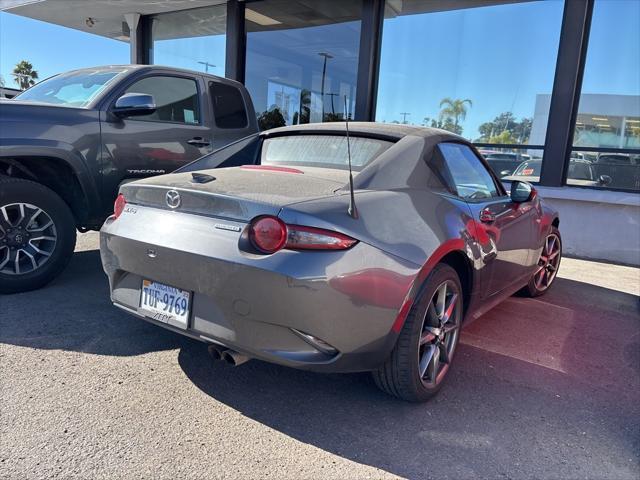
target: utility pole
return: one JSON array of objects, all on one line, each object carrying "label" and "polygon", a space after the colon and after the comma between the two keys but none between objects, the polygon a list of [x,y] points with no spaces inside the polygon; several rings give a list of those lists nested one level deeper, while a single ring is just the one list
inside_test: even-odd
[{"label": "utility pole", "polygon": [[321,88],[322,110],[322,121],[324,121],[325,111],[324,101],[325,93],[325,80],[326,72],[327,60],[334,57],[330,54],[325,52],[321,52],[317,54],[323,57],[323,66],[322,73]]},{"label": "utility pole", "polygon": [[217,66],[213,64],[205,61],[199,61],[196,63],[200,64],[205,65],[205,73],[209,73],[208,72],[209,67],[215,67]]},{"label": "utility pole", "polygon": [[401,115],[403,116],[403,120],[402,122],[403,124],[407,124],[406,117],[412,113],[409,112],[400,112],[400,116]]}]

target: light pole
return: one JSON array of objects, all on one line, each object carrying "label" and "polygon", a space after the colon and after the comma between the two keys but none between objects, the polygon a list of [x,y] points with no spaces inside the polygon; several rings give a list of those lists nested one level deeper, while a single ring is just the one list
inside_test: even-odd
[{"label": "light pole", "polygon": [[400,116],[401,114],[403,117],[403,124],[407,124],[406,117],[412,113],[409,112],[400,112]]},{"label": "light pole", "polygon": [[324,105],[325,79],[326,73],[327,59],[333,58],[333,56],[326,52],[321,52],[317,54],[323,57],[323,65],[321,85],[322,112],[322,121],[324,121],[324,115],[325,117],[324,111],[325,107]]},{"label": "light pole", "polygon": [[331,97],[331,102],[332,112],[335,117],[335,113],[334,98],[335,96],[339,96],[339,94],[337,93],[328,93],[327,95]]},{"label": "light pole", "polygon": [[205,61],[199,61],[196,63],[200,64],[205,65],[205,73],[208,73],[208,68],[211,67],[215,67],[217,66],[213,64]]}]

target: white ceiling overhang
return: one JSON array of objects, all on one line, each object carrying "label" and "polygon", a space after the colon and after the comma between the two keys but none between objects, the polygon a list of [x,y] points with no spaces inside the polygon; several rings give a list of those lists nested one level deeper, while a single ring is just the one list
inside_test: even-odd
[{"label": "white ceiling overhang", "polygon": [[148,15],[196,8],[226,3],[227,0],[82,0],[0,0],[0,10],[10,13],[82,31],[120,40],[128,40],[125,15],[131,13],[138,13],[142,15]]}]

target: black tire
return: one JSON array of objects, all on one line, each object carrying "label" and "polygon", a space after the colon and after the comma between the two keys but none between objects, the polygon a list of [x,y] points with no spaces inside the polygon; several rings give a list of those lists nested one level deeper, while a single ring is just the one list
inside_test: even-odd
[{"label": "black tire", "polygon": [[[43,210],[53,223],[57,237],[55,243],[51,248],[50,255],[31,271],[25,273],[15,274],[3,273],[0,268],[0,294],[7,294],[27,291],[41,288],[55,278],[68,264],[75,248],[76,240],[76,228],[74,219],[69,207],[57,194],[50,189],[38,183],[21,179],[0,176],[0,209],[6,206],[16,204],[28,204]],[[9,251],[5,246],[8,235],[0,229],[0,247],[4,247],[4,251]]]},{"label": "black tire", "polygon": [[[455,270],[446,264],[438,264],[433,270],[424,284],[410,312],[400,333],[395,346],[389,358],[378,370],[372,372],[375,383],[381,389],[387,393],[407,401],[418,402],[423,402],[431,398],[440,390],[449,371],[458,341],[463,315],[463,293],[459,278]],[[455,337],[451,339],[453,343],[446,368],[441,376],[436,373],[436,380],[433,385],[426,384],[420,374],[419,367],[421,353],[420,340],[424,334],[423,328],[429,320],[427,313],[430,305],[440,287],[446,282],[450,289],[453,285],[457,289],[458,301],[454,314],[457,329]]]},{"label": "black tire", "polygon": [[542,283],[537,280],[538,272],[534,273],[525,287],[521,291],[522,294],[531,297],[537,297],[545,294],[551,287],[557,275],[557,272],[560,266],[562,255],[562,241],[559,230],[554,226],[552,226],[551,230],[545,241],[545,246],[541,254],[541,257],[538,262],[538,268],[542,267],[546,244],[546,243],[550,236],[554,236],[557,238],[558,248],[557,262],[551,266],[555,269],[548,283]]}]

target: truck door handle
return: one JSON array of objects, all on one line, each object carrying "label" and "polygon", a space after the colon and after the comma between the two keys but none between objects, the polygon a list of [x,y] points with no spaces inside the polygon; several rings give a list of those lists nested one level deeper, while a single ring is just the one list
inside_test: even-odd
[{"label": "truck door handle", "polygon": [[481,222],[486,223],[493,223],[496,219],[496,217],[494,213],[490,210],[486,208],[480,212],[480,214],[479,218]]},{"label": "truck door handle", "polygon": [[210,142],[202,137],[195,137],[187,141],[188,144],[200,147],[209,146]]}]

